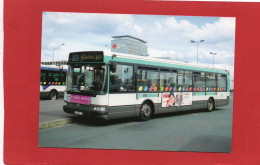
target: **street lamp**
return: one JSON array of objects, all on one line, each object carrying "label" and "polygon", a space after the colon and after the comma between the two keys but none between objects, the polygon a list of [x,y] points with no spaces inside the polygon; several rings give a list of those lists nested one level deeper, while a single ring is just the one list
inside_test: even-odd
[{"label": "street lamp", "polygon": [[53,63],[54,61],[54,51],[58,49],[60,47],[64,45],[64,44],[63,42],[60,46],[56,47],[53,51]]},{"label": "street lamp", "polygon": [[196,43],[197,45],[197,63],[198,65],[198,43],[203,42],[204,42],[204,40],[196,41],[192,40],[189,42],[194,43]]},{"label": "street lamp", "polygon": [[216,53],[211,52],[209,53],[213,55],[213,68],[214,66],[214,56],[218,54]]},{"label": "street lamp", "polygon": [[108,47],[111,51],[111,47],[109,45],[105,45],[105,47]]}]

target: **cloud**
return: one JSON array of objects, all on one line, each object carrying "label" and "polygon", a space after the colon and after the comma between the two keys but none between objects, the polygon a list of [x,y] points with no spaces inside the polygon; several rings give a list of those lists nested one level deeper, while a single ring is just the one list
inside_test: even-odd
[{"label": "cloud", "polygon": [[134,28],[134,32],[135,31],[138,33],[142,33],[143,32],[143,28],[137,25],[134,25],[133,30]]},{"label": "cloud", "polygon": [[43,24],[44,22],[45,27],[55,27],[56,30],[59,30],[59,33],[68,32],[68,29],[70,33],[76,32],[79,33],[92,33],[109,34],[117,32],[117,31],[121,32],[123,31],[121,30],[133,25],[133,20],[131,15],[118,15],[96,14],[74,13],[61,13],[56,12],[52,13],[47,13],[43,15],[44,17]]}]

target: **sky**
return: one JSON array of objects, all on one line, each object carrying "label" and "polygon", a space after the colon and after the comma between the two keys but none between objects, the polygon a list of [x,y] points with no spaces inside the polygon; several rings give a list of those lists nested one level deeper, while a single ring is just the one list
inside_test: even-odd
[{"label": "sky", "polygon": [[54,60],[67,60],[70,52],[96,50],[103,50],[110,51],[112,36],[123,35],[130,35],[141,39],[147,42],[149,57],[167,57],[173,60],[197,64],[197,44],[189,42],[192,40],[196,41],[205,40],[198,44],[198,64],[205,66],[213,66],[213,55],[209,52],[217,53],[214,57],[214,67],[230,70],[231,76],[231,80],[233,80],[234,74],[234,59],[235,37],[235,17],[206,17],[184,16],[158,15],[138,15],[116,14],[75,13],[49,12],[44,12],[42,26],[42,44],[41,61],[52,61],[54,52]]}]

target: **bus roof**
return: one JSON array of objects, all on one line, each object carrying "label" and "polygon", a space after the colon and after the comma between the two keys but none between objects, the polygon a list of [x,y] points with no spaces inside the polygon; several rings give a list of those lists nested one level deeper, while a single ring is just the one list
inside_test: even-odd
[{"label": "bus roof", "polygon": [[188,63],[170,60],[168,60],[156,58],[144,56],[140,56],[127,54],[113,52],[105,51],[103,55],[108,57],[108,59],[104,62],[113,61],[124,62],[141,64],[146,65],[150,65],[154,66],[165,67],[181,69],[186,69],[198,71],[216,72],[219,73],[227,73],[230,71],[223,69],[210,67],[204,66]]}]

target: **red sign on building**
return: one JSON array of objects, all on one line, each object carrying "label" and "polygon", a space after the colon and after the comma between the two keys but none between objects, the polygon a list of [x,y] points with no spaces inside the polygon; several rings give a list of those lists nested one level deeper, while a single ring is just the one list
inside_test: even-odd
[{"label": "red sign on building", "polygon": [[117,45],[115,44],[113,44],[112,47],[114,49],[116,49]]}]

